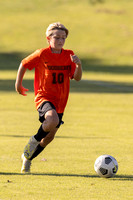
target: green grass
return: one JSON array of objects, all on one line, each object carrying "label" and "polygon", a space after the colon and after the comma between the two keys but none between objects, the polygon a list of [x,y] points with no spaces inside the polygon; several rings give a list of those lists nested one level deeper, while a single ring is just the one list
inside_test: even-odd
[{"label": "green grass", "polygon": [[[133,150],[132,146],[133,142],[133,121],[132,117],[133,113],[133,75],[132,40],[133,32],[132,21],[133,15],[132,10],[133,2],[130,0],[105,0],[104,3],[92,3],[88,0],[79,1],[73,0],[53,0],[49,1],[35,0],[24,1],[17,0],[11,1],[10,0],[0,1],[0,22],[1,20],[0,32],[0,139],[0,200],[21,200],[26,199],[35,200],[39,199],[54,200],[97,200],[101,199],[108,200],[128,200],[133,199],[132,191],[133,185]],[[31,135],[35,134],[40,124],[38,120],[38,114],[35,109],[34,103],[33,82],[34,75],[33,72],[27,72],[24,82],[24,86],[30,89],[27,97],[23,97],[17,94],[14,89],[14,85],[18,66],[22,59],[27,55],[36,49],[47,46],[45,38],[45,31],[48,25],[54,21],[60,21],[66,25],[70,31],[65,47],[73,50],[82,60],[84,72],[82,81],[78,83],[72,81],[70,96],[63,119],[65,123],[58,131],[54,141],[32,162],[32,175],[24,175],[20,173],[21,165],[20,157],[24,147]],[[97,157],[103,154],[109,154],[113,156],[117,159],[119,167],[117,175],[113,178],[109,179],[105,179],[98,177],[94,170],[94,163]],[[41,161],[44,157],[47,161]]]},{"label": "green grass", "polygon": [[[132,157],[133,152],[132,147],[132,135],[133,129],[132,125],[133,101],[133,94],[115,94],[81,93],[71,93],[64,119],[65,123],[60,129],[55,139],[45,150],[40,156],[33,161],[32,171],[33,175],[21,175],[20,170],[21,166],[20,157],[24,147],[31,134],[34,134],[40,124],[37,121],[37,114],[34,110],[32,103],[33,93],[29,94],[26,98],[21,97],[14,93],[10,99],[9,97],[10,93],[2,93],[1,101],[2,105],[0,116],[1,122],[1,149],[0,158],[1,162],[0,171],[1,178],[0,185],[0,195],[1,199],[71,199],[99,199],[104,197],[104,199],[131,199],[132,193],[132,176],[133,172],[132,167],[133,164]],[[118,174],[113,179],[103,179],[98,177],[94,171],[93,166],[96,158],[100,155],[105,153],[113,155],[117,159],[119,166]],[[46,162],[40,160],[43,158],[47,158]],[[5,107],[4,102],[9,106]],[[75,106],[75,102],[79,103]],[[31,119],[29,121],[29,114]],[[46,198],[42,197],[43,194]]]}]

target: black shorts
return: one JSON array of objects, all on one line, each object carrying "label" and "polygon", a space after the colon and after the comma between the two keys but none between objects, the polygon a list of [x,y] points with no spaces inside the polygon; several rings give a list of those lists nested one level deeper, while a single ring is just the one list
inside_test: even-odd
[{"label": "black shorts", "polygon": [[[45,119],[44,117],[46,113],[46,112],[53,109],[56,110],[54,105],[50,102],[49,101],[45,101],[45,103],[44,101],[38,109],[39,115],[39,120],[42,124]],[[62,121],[63,113],[57,113],[59,118],[59,125],[58,123],[57,128],[59,128],[61,124],[65,123]]]}]

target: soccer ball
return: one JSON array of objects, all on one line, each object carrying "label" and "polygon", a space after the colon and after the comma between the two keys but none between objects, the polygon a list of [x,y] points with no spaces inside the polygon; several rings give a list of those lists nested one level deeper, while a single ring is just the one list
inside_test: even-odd
[{"label": "soccer ball", "polygon": [[115,158],[109,155],[102,155],[98,157],[95,162],[94,167],[95,170],[98,175],[105,178],[110,178],[112,177],[117,173],[118,169],[118,164]]}]

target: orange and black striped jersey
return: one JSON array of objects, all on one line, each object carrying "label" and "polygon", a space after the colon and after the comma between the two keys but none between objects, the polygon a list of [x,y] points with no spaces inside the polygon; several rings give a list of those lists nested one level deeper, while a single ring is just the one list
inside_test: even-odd
[{"label": "orange and black striped jersey", "polygon": [[51,52],[51,47],[46,48],[37,50],[32,54],[22,60],[22,66],[31,70],[35,67],[35,77],[34,81],[35,99],[36,108],[38,109],[41,104],[45,101],[50,101],[55,106],[57,113],[63,113],[68,99],[69,93],[70,81],[73,77],[75,71],[76,65],[71,61],[70,54],[74,55],[73,51],[69,50],[62,49],[62,50],[61,54],[56,54]]}]

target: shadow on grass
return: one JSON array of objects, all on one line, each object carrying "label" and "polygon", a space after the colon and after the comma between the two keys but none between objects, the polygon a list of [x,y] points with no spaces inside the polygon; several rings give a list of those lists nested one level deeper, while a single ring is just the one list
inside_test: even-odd
[{"label": "shadow on grass", "polygon": [[[82,80],[79,82],[77,82],[73,80],[71,81],[70,92],[75,93],[73,92],[88,93],[133,93],[133,83],[115,82],[106,81],[96,80]],[[15,93],[15,80],[11,80],[7,79],[8,80],[0,80],[0,91],[6,91],[10,92],[14,91]],[[33,92],[34,91],[33,80],[25,80],[24,79],[23,84],[24,87],[29,89],[29,92]]]},{"label": "shadow on grass", "polygon": [[[5,80],[0,80],[0,91],[6,91],[10,92],[14,91],[15,93],[15,80],[3,79]],[[24,87],[27,87],[30,91],[31,92],[35,91],[34,90],[33,84],[33,80],[24,80],[23,83]]]},{"label": "shadow on grass", "polygon": [[20,135],[1,135],[0,133],[0,137],[10,137],[23,138],[30,138],[30,136]]},{"label": "shadow on grass", "polygon": [[103,64],[103,61],[101,59],[93,58],[81,58],[82,63],[83,67],[83,71],[87,72],[102,73],[118,74],[133,74],[133,66],[125,65],[113,65]]},{"label": "shadow on grass", "polygon": [[[79,139],[84,140],[96,139],[103,140],[104,139],[105,140],[111,138],[109,137],[103,137],[105,136],[101,137],[90,136],[86,137],[82,137],[68,136],[55,136],[56,139],[75,139],[73,140],[77,139],[81,140]],[[0,137],[9,137],[24,138],[28,138],[31,136],[17,135],[1,135],[0,133]]]},{"label": "shadow on grass", "polygon": [[[96,80],[83,80],[79,82],[73,81],[71,81],[71,92],[96,93],[133,93],[133,83],[115,82]],[[103,61],[99,59],[95,58],[91,58],[87,57],[89,58],[81,58],[83,67],[83,71],[86,72],[102,73],[107,74],[105,73],[118,74],[133,74],[133,66],[124,65],[124,66],[120,65],[112,66],[103,64]],[[0,53],[0,70],[9,71],[7,70],[12,70],[16,71],[17,74],[17,70],[22,59],[28,55],[30,53],[18,52],[12,52],[10,53]],[[4,77],[0,82],[0,91],[15,91],[14,84],[15,86],[15,80],[10,79],[6,79],[6,77]],[[24,87],[28,88],[32,93],[33,91],[33,80],[24,80],[23,85],[24,83]]]},{"label": "shadow on grass", "polygon": [[114,177],[110,178],[111,180],[116,181],[118,180],[123,181],[133,181],[133,175],[115,175]]},{"label": "shadow on grass", "polygon": [[28,55],[28,53],[18,52],[8,52],[6,53],[0,53],[0,70],[17,70],[19,66],[22,59]]},{"label": "shadow on grass", "polygon": [[88,93],[86,92],[91,93],[133,93],[133,85],[132,83],[116,82],[109,81],[93,80],[81,80],[80,82],[72,81],[71,82],[71,86],[70,91],[73,92]]},{"label": "shadow on grass", "polygon": [[[133,74],[133,66],[125,65],[118,65],[112,66],[104,64],[103,65],[103,61],[100,59],[96,58],[84,57],[86,58],[81,58],[82,63],[83,67],[84,72],[85,71],[99,73],[104,73],[121,74]],[[24,58],[33,52],[10,52],[4,53],[6,52],[1,52],[0,55],[0,70],[17,70],[19,65],[23,58]]]},{"label": "shadow on grass", "polygon": [[0,175],[27,175],[42,176],[46,176],[61,177],[79,177],[90,178],[88,177],[92,178],[96,178],[100,176],[97,175],[92,175],[84,174],[86,175],[82,174],[64,174],[60,173],[62,174],[58,173],[29,173],[25,174],[19,173],[3,172],[0,172]]},{"label": "shadow on grass", "polygon": [[[26,175],[41,176],[45,176],[60,177],[76,177],[91,178],[101,178],[97,175],[81,174],[74,174],[58,173],[29,173],[25,174],[12,172],[0,172],[0,175],[23,175],[21,176]],[[109,180],[113,180],[113,181],[117,180],[126,181],[133,181],[133,176],[131,175],[117,175],[112,178],[108,178]]]}]

